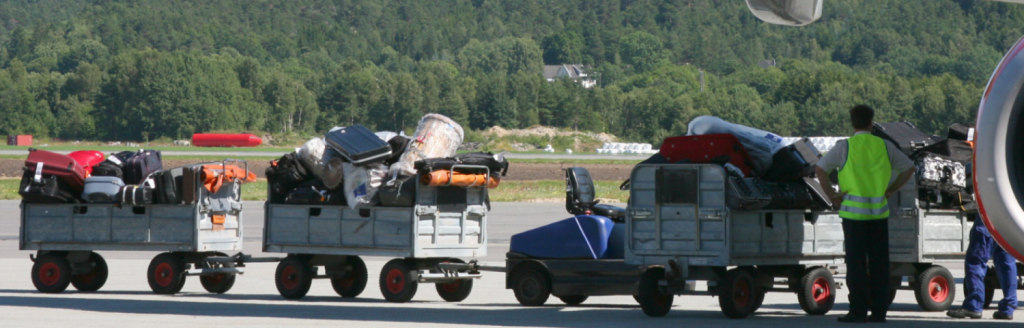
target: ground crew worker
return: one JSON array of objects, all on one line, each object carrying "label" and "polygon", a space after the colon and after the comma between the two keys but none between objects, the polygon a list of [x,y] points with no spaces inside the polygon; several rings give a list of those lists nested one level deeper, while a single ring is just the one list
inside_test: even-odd
[{"label": "ground crew worker", "polygon": [[[849,290],[850,313],[838,318],[838,322],[884,322],[889,304],[889,254],[888,219],[890,214],[887,199],[909,181],[914,172],[913,162],[894,145],[872,134],[874,110],[867,105],[857,105],[850,110],[850,119],[855,131],[852,137],[847,140],[838,142],[817,164],[816,172],[823,189],[838,210],[843,222],[845,257]],[[841,192],[836,193],[831,184],[829,172],[839,169],[838,178]],[[869,298],[871,314],[868,318]],[[894,172],[899,174],[893,179]]]},{"label": "ground crew worker", "polygon": [[965,260],[965,274],[964,283],[965,299],[960,309],[947,311],[947,315],[957,319],[967,318],[978,319],[982,318],[982,309],[984,305],[985,295],[984,280],[986,276],[988,267],[987,263],[990,257],[993,261],[1003,295],[1003,299],[998,303],[998,309],[993,315],[993,319],[1013,320],[1013,313],[1017,306],[1017,273],[1016,260],[996,243],[981,218],[975,214],[974,224],[970,234],[970,241]]}]

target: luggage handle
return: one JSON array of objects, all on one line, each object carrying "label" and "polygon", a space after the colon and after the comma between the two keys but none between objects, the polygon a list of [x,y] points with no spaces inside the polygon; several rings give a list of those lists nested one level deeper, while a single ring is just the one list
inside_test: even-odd
[{"label": "luggage handle", "polygon": [[33,182],[42,184],[42,173],[44,165],[44,163],[42,162],[37,162],[34,174]]},{"label": "luggage handle", "polygon": [[485,172],[485,179],[482,186],[486,188],[489,183],[490,178],[489,169],[487,166],[477,165],[472,165],[456,164],[451,167],[449,177],[449,181],[443,186],[447,187],[452,185],[456,168],[477,169],[483,169]]}]

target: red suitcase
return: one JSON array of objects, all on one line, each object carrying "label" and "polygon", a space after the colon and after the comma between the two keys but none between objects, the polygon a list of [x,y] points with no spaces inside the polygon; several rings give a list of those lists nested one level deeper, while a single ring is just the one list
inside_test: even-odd
[{"label": "red suitcase", "polygon": [[740,141],[733,134],[710,134],[708,135],[686,136],[669,137],[664,140],[659,152],[669,163],[676,163],[683,160],[689,160],[693,163],[712,163],[713,160],[722,156],[729,156],[729,162],[741,170],[745,176],[751,177],[752,160]]},{"label": "red suitcase", "polygon": [[67,155],[76,161],[80,165],[84,168],[87,173],[87,175],[91,175],[94,166],[98,165],[105,160],[106,156],[102,152],[93,150],[81,150],[72,152]]},{"label": "red suitcase", "polygon": [[61,179],[77,192],[81,192],[86,175],[85,169],[69,156],[47,151],[30,148],[28,157],[25,162],[25,169],[30,172],[35,172],[41,162],[44,175],[54,175]]}]

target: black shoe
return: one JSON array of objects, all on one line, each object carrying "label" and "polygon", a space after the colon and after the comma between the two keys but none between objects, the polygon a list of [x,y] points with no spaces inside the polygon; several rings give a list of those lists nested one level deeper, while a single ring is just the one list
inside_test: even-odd
[{"label": "black shoe", "polygon": [[839,322],[846,323],[863,323],[867,322],[867,317],[865,316],[860,316],[852,314],[846,314],[848,315],[841,316],[837,318],[838,323]]},{"label": "black shoe", "polygon": [[1002,320],[1013,320],[1013,315],[1002,312],[997,311],[993,314],[993,318],[995,319]]},{"label": "black shoe", "polygon": [[954,318],[961,319],[965,318],[978,319],[982,318],[982,312],[975,312],[960,308],[961,309],[947,311],[947,316]]},{"label": "black shoe", "polygon": [[869,322],[878,323],[885,323],[886,319],[885,315],[877,315],[873,314],[868,317],[867,321]]}]

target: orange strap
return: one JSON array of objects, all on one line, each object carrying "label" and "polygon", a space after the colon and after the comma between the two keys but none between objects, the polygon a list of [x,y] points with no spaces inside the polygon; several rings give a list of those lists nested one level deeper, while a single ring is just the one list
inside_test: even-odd
[{"label": "orange strap", "polygon": [[256,181],[257,177],[254,173],[234,165],[228,165],[212,164],[202,166],[202,176],[204,187],[209,191],[214,193],[218,192],[225,180],[230,181],[237,180],[243,183]]},{"label": "orange strap", "polygon": [[427,174],[421,175],[420,180],[421,183],[428,186],[447,186],[451,180],[451,186],[466,187],[478,187],[486,185],[487,189],[492,189],[498,186],[500,182],[498,178],[491,176],[488,180],[486,174],[479,174],[455,172],[453,177],[452,170],[437,170]]}]

